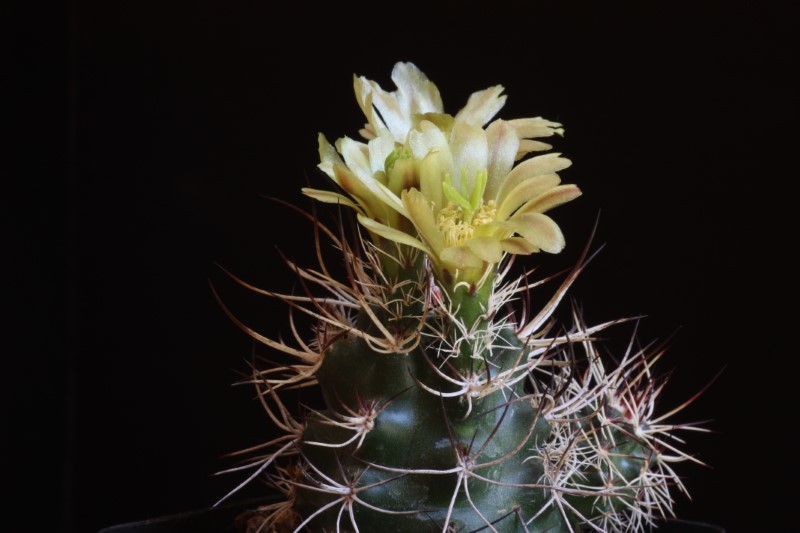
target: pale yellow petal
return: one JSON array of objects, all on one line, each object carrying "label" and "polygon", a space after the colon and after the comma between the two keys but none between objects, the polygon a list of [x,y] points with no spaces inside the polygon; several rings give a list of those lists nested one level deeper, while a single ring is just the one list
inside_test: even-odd
[{"label": "pale yellow petal", "polygon": [[467,103],[464,108],[459,111],[455,118],[459,120],[475,126],[483,126],[496,115],[506,102],[506,96],[501,94],[505,88],[501,85],[497,85],[474,93],[470,96]]},{"label": "pale yellow petal", "polygon": [[551,209],[568,202],[580,196],[582,193],[576,185],[570,184],[554,187],[525,203],[516,213],[536,212],[543,213]]},{"label": "pale yellow petal", "polygon": [[375,191],[376,196],[386,205],[393,209],[407,218],[408,215],[399,197],[392,192],[388,187],[376,180],[373,180],[374,188],[371,184],[370,189]]},{"label": "pale yellow petal", "polygon": [[385,212],[382,204],[377,198],[347,167],[342,164],[333,164],[333,170],[336,183],[362,206],[368,216],[379,217]]},{"label": "pale yellow petal", "polygon": [[362,134],[366,138],[373,138],[376,132],[386,128],[385,124],[377,115],[373,106],[373,92],[368,80],[364,78],[354,75],[354,89],[357,101],[368,122],[368,126]]},{"label": "pale yellow petal", "polygon": [[514,160],[520,160],[531,152],[542,151],[546,151],[552,149],[552,145],[544,142],[527,139],[520,139],[519,143],[519,147]]},{"label": "pale yellow petal", "polygon": [[412,130],[409,134],[408,139],[408,145],[411,150],[414,157],[418,159],[422,159],[432,151],[447,151],[449,154],[449,146],[447,138],[442,130],[433,123],[427,120],[422,120],[419,124],[417,129]]},{"label": "pale yellow petal", "polygon": [[531,177],[542,174],[555,173],[568,167],[572,164],[570,160],[562,157],[560,153],[552,153],[534,157],[523,162],[514,167],[501,184],[495,198],[498,204],[502,202],[507,194],[516,187],[523,181]]},{"label": "pale yellow petal", "polygon": [[[485,130],[478,126],[471,125],[465,122],[455,121],[450,139],[450,147],[453,156],[454,172],[452,176],[452,184],[463,196],[469,197],[475,184],[477,173],[486,169],[488,162],[488,144]],[[465,181],[462,183],[462,176]]]},{"label": "pale yellow petal", "polygon": [[367,123],[363,128],[359,129],[359,133],[364,139],[369,140],[373,139],[377,136],[374,131],[372,127]]},{"label": "pale yellow petal", "polygon": [[514,231],[504,226],[504,222],[495,221],[490,223],[479,225],[474,230],[473,237],[476,238],[491,237],[497,239],[506,237]]},{"label": "pale yellow petal", "polygon": [[438,151],[429,153],[426,157],[419,162],[418,170],[420,182],[420,190],[425,197],[433,204],[434,210],[438,212],[444,205],[444,200],[442,184],[444,176],[452,173],[452,161],[448,150],[445,152]]},{"label": "pale yellow petal", "polygon": [[[338,148],[343,156],[350,174],[347,178],[356,178],[360,183],[360,187],[350,182],[349,187],[360,191],[353,193],[370,202],[377,200],[405,216],[405,211],[399,198],[388,188],[373,176],[370,170],[368,151],[367,145],[345,137],[338,141]],[[362,189],[369,191],[370,196],[363,194]],[[341,172],[337,172],[337,178],[341,179]],[[350,192],[341,182],[341,186]],[[334,165],[335,172],[338,165]],[[378,209],[372,212],[380,212]]]},{"label": "pale yellow petal", "polygon": [[360,213],[364,213],[361,207],[348,198],[340,194],[330,191],[321,190],[310,188],[302,188],[301,190],[303,194],[323,203],[327,203],[343,205],[353,208]]},{"label": "pale yellow petal", "polygon": [[449,266],[458,269],[474,269],[483,267],[484,262],[474,253],[465,246],[446,247],[439,255],[440,259]]},{"label": "pale yellow petal", "polygon": [[371,87],[373,105],[377,110],[383,122],[392,135],[395,141],[400,143],[404,143],[411,124],[408,108],[404,109],[398,101],[395,93],[390,93],[383,90],[377,82],[364,79]]},{"label": "pale yellow petal", "polygon": [[431,256],[430,251],[422,242],[406,233],[375,221],[372,219],[358,213],[357,217],[360,223],[371,232],[396,243],[407,245],[421,250]]},{"label": "pale yellow petal", "polygon": [[556,223],[549,216],[539,213],[526,213],[519,214],[508,220],[508,224],[520,235],[532,245],[550,253],[558,253],[565,247],[565,241],[562,232]]},{"label": "pale yellow petal", "polygon": [[370,171],[373,175],[377,172],[384,170],[387,157],[395,150],[395,141],[386,128],[379,130],[377,137],[369,141],[367,145],[369,158]]},{"label": "pale yellow petal", "polygon": [[506,252],[518,255],[527,255],[540,251],[540,249],[533,245],[525,239],[520,237],[511,237],[500,241],[501,248]]},{"label": "pale yellow petal", "polygon": [[442,113],[443,109],[442,100],[438,89],[417,66],[409,62],[399,62],[394,65],[391,77],[397,88],[397,98],[401,105],[409,111],[409,119],[413,114]]},{"label": "pale yellow petal", "polygon": [[502,181],[511,170],[513,166],[520,143],[515,131],[506,121],[498,119],[491,123],[486,130],[486,134],[489,152],[487,170],[488,178],[484,196],[489,199],[494,199]]},{"label": "pale yellow petal", "polygon": [[392,79],[397,87],[396,91],[390,92],[384,91],[379,84],[373,81],[368,81],[372,92],[374,105],[394,139],[400,143],[405,143],[407,135],[413,125],[413,116],[417,114],[434,113],[441,113],[443,109],[441,98],[437,87],[414,65],[410,63],[397,63],[394,67],[392,74]]},{"label": "pale yellow petal", "polygon": [[369,160],[369,150],[367,145],[361,142],[356,141],[348,137],[343,137],[338,140],[336,144],[338,150],[341,154],[347,167],[362,181],[366,181],[372,178],[372,173]]},{"label": "pale yellow petal", "polygon": [[498,239],[490,237],[479,237],[477,238],[472,238],[465,242],[465,245],[478,257],[483,261],[490,263],[499,263],[502,259],[503,253],[503,249]]},{"label": "pale yellow petal", "polygon": [[413,127],[418,128],[420,123],[423,121],[431,122],[437,128],[446,134],[448,134],[452,129],[453,124],[455,120],[453,116],[445,113],[426,113],[422,114],[416,114],[412,116]]},{"label": "pale yellow petal", "polygon": [[496,220],[505,220],[511,216],[518,208],[527,202],[541,195],[547,191],[559,185],[560,179],[557,174],[552,173],[546,174],[536,175],[529,177],[520,183],[513,189],[508,192],[498,203],[496,215]]},{"label": "pale yellow petal", "polygon": [[515,128],[520,139],[525,139],[545,137],[549,137],[555,134],[563,135],[563,130],[560,123],[547,120],[539,117],[515,119],[509,121],[510,125]]},{"label": "pale yellow petal", "polygon": [[387,186],[391,192],[399,197],[403,190],[419,186],[416,168],[417,164],[413,159],[401,157],[395,161],[388,176]]},{"label": "pale yellow petal", "polygon": [[427,244],[434,254],[438,254],[445,246],[444,238],[439,230],[432,210],[430,201],[422,193],[416,189],[410,189],[403,192],[402,199],[410,220],[423,240]]},{"label": "pale yellow petal", "polygon": [[[429,142],[429,140],[421,129],[412,129],[408,134],[406,146],[411,150],[412,156],[416,159],[421,160],[430,152],[431,148]],[[426,122],[424,121],[419,126]]]},{"label": "pale yellow petal", "polygon": [[319,132],[318,137],[318,148],[320,159],[318,167],[330,177],[335,180],[335,175],[333,171],[333,164],[344,164],[341,158],[333,145],[331,145],[323,134]]}]

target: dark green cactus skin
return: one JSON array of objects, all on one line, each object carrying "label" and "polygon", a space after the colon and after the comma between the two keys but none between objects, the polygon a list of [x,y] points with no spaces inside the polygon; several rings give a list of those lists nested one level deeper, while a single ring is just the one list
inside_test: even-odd
[{"label": "dark green cactus skin", "polygon": [[[552,437],[552,428],[533,396],[526,392],[527,379],[473,400],[470,411],[465,397],[444,398],[422,387],[447,393],[457,388],[433,371],[434,364],[445,374],[457,375],[455,370],[485,372],[484,360],[463,353],[444,366],[434,353],[425,353],[424,345],[406,354],[375,353],[363,340],[344,334],[327,348],[322,366],[316,374],[328,409],[309,412],[300,448],[304,473],[297,481],[295,508],[307,518],[329,503],[331,508],[316,515],[305,527],[310,531],[354,531],[345,498],[325,490],[313,490],[333,481],[343,487],[353,487],[360,501],[351,501],[353,516],[361,532],[443,531],[447,519],[451,531],[491,531],[487,524],[499,532],[556,532],[581,531],[581,519],[569,509],[552,504],[540,450]],[[635,439],[615,430],[607,449],[615,468],[589,465],[577,474],[586,485],[612,486],[619,476],[635,480],[646,461],[647,453]],[[511,328],[499,331],[504,347],[485,354],[494,373],[525,360],[526,350]],[[338,444],[352,438],[355,431],[329,423],[339,415],[362,412],[371,408],[379,412],[366,436],[342,447],[325,447],[319,443]],[[565,495],[565,499],[586,518],[624,509],[623,503],[608,497]],[[621,498],[635,499],[635,490],[629,487],[619,492]],[[464,315],[479,305],[465,296]],[[584,421],[591,433],[598,422]],[[397,514],[387,514],[370,506]]]}]

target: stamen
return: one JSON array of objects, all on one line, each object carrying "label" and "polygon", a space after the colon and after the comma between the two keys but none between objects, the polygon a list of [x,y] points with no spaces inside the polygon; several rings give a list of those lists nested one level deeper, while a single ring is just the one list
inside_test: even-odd
[{"label": "stamen", "polygon": [[494,200],[491,200],[485,204],[481,204],[475,212],[467,212],[461,207],[452,203],[438,212],[437,225],[439,230],[445,238],[445,242],[447,246],[460,246],[473,237],[476,228],[494,221],[497,209]]}]

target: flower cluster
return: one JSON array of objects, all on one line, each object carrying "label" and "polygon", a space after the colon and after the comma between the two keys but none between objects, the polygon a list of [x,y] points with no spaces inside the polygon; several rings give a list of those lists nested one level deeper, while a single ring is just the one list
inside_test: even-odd
[{"label": "flower cluster", "polygon": [[582,194],[574,184],[562,185],[558,172],[568,167],[572,162],[556,153],[528,157],[531,153],[549,150],[551,146],[536,139],[564,133],[559,124],[539,117],[509,120],[493,119],[506,102],[501,85],[473,93],[464,107],[454,116],[445,113],[438,88],[412,63],[396,63],[391,76],[398,89],[390,93],[363,77],[354,77],[355,96],[368,121],[361,131],[366,143],[343,137],[333,147],[321,133],[319,137],[320,167],[345,193],[304,188],[304,193],[318,200],[352,207],[376,243],[383,246],[395,243],[420,249],[428,256],[439,281],[447,285],[480,284],[506,254],[528,254],[540,251],[558,253],[564,246],[564,238],[558,226],[545,212]]}]

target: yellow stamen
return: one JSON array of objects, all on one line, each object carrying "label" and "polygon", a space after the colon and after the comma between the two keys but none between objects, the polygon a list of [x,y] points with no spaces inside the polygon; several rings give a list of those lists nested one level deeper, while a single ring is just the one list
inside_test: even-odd
[{"label": "yellow stamen", "polygon": [[480,205],[476,211],[470,213],[466,211],[461,207],[452,203],[438,212],[437,221],[437,226],[444,238],[446,246],[460,246],[473,237],[476,228],[494,221],[497,209],[494,201],[491,200],[485,204]]}]

